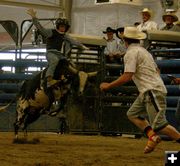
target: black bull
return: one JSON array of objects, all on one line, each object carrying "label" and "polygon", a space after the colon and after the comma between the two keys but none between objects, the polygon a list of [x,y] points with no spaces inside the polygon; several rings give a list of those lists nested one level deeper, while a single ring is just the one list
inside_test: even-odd
[{"label": "black bull", "polygon": [[[41,115],[48,112],[50,116],[51,114],[49,113],[53,112],[57,113],[63,109],[67,101],[67,98],[71,89],[77,89],[77,82],[74,87],[74,84],[75,80],[79,80],[78,83],[79,88],[78,89],[78,94],[83,94],[83,93],[88,77],[95,76],[98,72],[94,72],[88,73],[74,69],[72,75],[72,70],[71,72],[67,72],[67,65],[64,66],[61,62],[57,67],[54,78],[60,80],[57,84],[49,88],[46,87],[47,82],[45,79],[45,75],[46,69],[42,71],[31,79],[29,80],[25,80],[21,87],[21,88],[17,96],[16,117],[16,119],[14,125],[15,132],[16,138],[18,135],[18,130],[21,128],[26,131],[28,125],[37,120],[40,116]],[[58,102],[58,108],[56,111],[51,111],[51,106],[54,102]],[[10,104],[8,104],[8,105],[3,108],[7,108]],[[61,68],[58,67],[60,66]]]}]

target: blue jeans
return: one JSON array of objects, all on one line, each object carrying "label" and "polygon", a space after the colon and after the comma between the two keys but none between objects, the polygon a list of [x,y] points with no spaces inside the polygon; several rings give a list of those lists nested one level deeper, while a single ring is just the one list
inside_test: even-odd
[{"label": "blue jeans", "polygon": [[52,51],[48,51],[46,55],[46,56],[48,63],[48,67],[46,73],[46,77],[51,76],[52,76],[53,78],[56,67],[61,59],[66,59],[66,58],[61,52],[54,50]]}]

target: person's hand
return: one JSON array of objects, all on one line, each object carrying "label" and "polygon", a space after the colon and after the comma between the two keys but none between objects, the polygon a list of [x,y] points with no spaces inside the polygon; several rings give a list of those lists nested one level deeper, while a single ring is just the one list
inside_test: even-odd
[{"label": "person's hand", "polygon": [[37,13],[34,9],[31,8],[27,10],[27,14],[28,14],[33,18],[37,17],[36,16],[36,12]]},{"label": "person's hand", "polygon": [[180,78],[176,78],[176,77],[170,74],[167,75],[170,80],[171,80],[171,84],[180,84]]},{"label": "person's hand", "polygon": [[104,82],[100,84],[100,90],[103,91],[110,89],[109,88],[109,83],[105,82]]},{"label": "person's hand", "polygon": [[114,54],[113,52],[113,57],[117,57],[116,58],[120,56],[118,53],[119,52],[115,52]]},{"label": "person's hand", "polygon": [[173,79],[173,82],[176,84],[180,84],[180,78],[177,78]]},{"label": "person's hand", "polygon": [[82,47],[83,50],[89,50],[89,48],[84,45]]},{"label": "person's hand", "polygon": [[114,57],[112,53],[110,53],[107,55],[110,61],[113,61],[114,59]]}]

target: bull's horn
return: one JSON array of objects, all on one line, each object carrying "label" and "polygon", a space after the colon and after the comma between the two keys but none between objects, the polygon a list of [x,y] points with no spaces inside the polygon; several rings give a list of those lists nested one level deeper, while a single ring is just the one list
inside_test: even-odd
[{"label": "bull's horn", "polygon": [[92,77],[97,75],[98,72],[97,71],[95,72],[91,72],[87,73],[88,75],[88,77]]},{"label": "bull's horn", "polygon": [[68,67],[70,72],[72,72],[74,74],[78,74],[79,71],[75,68],[73,66],[69,65]]},{"label": "bull's horn", "polygon": [[5,106],[0,107],[0,112],[4,112],[8,110],[6,110],[10,105],[12,103],[10,103]]}]

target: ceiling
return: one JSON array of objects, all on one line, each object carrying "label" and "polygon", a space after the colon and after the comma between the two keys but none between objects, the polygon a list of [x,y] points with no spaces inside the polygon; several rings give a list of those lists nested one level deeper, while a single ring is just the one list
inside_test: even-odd
[{"label": "ceiling", "polygon": [[63,2],[65,1],[62,0],[1,0],[0,3],[0,7],[6,6],[11,7],[19,7],[32,8],[48,10],[54,10],[52,11],[58,10],[58,11],[62,10],[63,6]]}]

